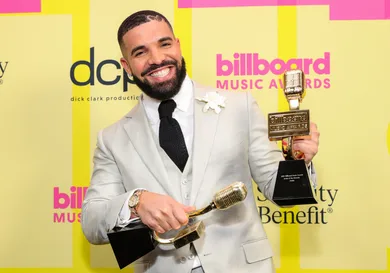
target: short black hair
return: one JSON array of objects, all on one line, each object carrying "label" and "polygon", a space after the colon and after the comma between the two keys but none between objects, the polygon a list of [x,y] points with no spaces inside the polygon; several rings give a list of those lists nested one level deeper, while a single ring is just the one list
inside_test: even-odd
[{"label": "short black hair", "polygon": [[138,26],[151,21],[153,20],[166,22],[172,31],[173,33],[173,29],[170,23],[165,16],[155,11],[151,10],[142,10],[132,14],[125,19],[119,27],[117,36],[118,42],[121,48],[123,45],[123,36],[130,30]]}]

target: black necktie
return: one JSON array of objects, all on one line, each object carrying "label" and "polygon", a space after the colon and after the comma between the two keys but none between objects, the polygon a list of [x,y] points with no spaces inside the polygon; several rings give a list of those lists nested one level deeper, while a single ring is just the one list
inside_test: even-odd
[{"label": "black necktie", "polygon": [[158,110],[160,117],[159,138],[160,146],[164,149],[167,154],[178,167],[182,171],[183,171],[187,161],[188,157],[188,153],[182,131],[179,124],[176,119],[171,116],[173,112],[176,107],[176,103],[171,99],[161,102]]}]

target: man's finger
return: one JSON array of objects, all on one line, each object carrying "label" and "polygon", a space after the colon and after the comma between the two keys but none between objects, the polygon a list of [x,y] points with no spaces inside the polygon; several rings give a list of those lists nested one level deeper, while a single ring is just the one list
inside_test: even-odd
[{"label": "man's finger", "polygon": [[319,134],[317,133],[313,133],[312,138],[310,139],[294,139],[293,144],[304,143],[308,143],[318,146],[319,144]]},{"label": "man's finger", "polygon": [[193,206],[183,206],[183,208],[186,213],[191,212],[197,209]]},{"label": "man's finger", "polygon": [[165,232],[172,230],[173,228],[170,224],[170,223],[165,220],[162,220],[158,222],[160,227],[162,227],[162,228],[164,231]]},{"label": "man's finger", "polygon": [[144,222],[147,226],[158,233],[163,233],[165,232],[163,228],[158,224],[159,223],[153,220],[151,220],[147,222]]},{"label": "man's finger", "polygon": [[304,153],[305,155],[305,157],[312,156],[314,156],[318,151],[317,144],[316,146],[314,142],[302,142],[304,141],[298,143],[294,143],[293,148],[293,150],[300,151]]},{"label": "man's finger", "polygon": [[171,230],[172,228],[169,223],[168,221],[169,217],[168,215],[170,214],[167,209],[163,209],[165,210],[157,210],[152,214],[153,220],[154,221],[163,229],[164,229],[164,232]]},{"label": "man's finger", "polygon": [[173,210],[173,215],[175,218],[180,224],[181,225],[186,225],[188,222],[188,217],[185,210],[181,207],[174,207]]},{"label": "man's finger", "polygon": [[172,214],[167,218],[167,222],[171,228],[176,230],[180,228],[182,226],[177,219],[172,210]]},{"label": "man's finger", "polygon": [[313,122],[310,122],[310,131],[313,132],[317,132],[318,130],[317,124]]}]

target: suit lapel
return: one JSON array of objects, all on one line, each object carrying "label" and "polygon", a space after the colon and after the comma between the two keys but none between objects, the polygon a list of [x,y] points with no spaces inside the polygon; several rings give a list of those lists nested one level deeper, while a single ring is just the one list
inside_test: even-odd
[{"label": "suit lapel", "polygon": [[177,200],[181,200],[177,192],[173,190],[174,188],[171,184],[168,178],[168,175],[160,155],[156,146],[157,145],[152,135],[151,129],[150,129],[146,115],[142,102],[140,101],[135,108],[126,115],[127,121],[124,126],[124,128],[128,135],[134,147],[146,166],[160,184],[161,184],[168,194]]},{"label": "suit lapel", "polygon": [[203,112],[204,102],[200,102],[195,98],[201,98],[208,92],[207,88],[201,87],[195,84],[194,89],[195,100],[194,101],[194,133],[193,156],[193,179],[191,197],[191,204],[195,204],[200,189],[205,182],[204,179],[204,174],[207,166],[214,142],[219,118],[219,114],[217,114],[212,110],[210,108],[208,112]]}]

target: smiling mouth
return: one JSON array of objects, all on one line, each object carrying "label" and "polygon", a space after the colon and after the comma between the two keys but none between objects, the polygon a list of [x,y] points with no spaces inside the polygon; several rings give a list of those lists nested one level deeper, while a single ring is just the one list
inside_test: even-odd
[{"label": "smiling mouth", "polygon": [[153,71],[146,76],[149,76],[155,78],[162,78],[168,75],[173,67],[174,66],[166,66],[168,67],[158,69],[154,71]]},{"label": "smiling mouth", "polygon": [[170,68],[164,68],[166,69],[162,69],[158,71],[154,72],[150,74],[148,75],[152,77],[162,78],[160,77],[165,77],[170,72]]}]

